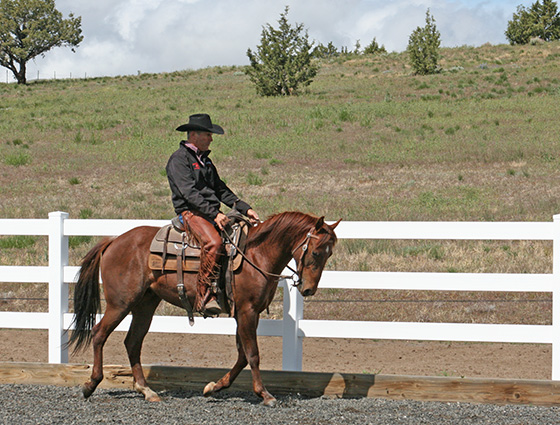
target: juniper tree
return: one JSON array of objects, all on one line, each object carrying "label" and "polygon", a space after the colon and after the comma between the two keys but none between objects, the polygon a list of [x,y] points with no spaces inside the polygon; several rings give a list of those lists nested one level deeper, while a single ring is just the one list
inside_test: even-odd
[{"label": "juniper tree", "polygon": [[510,44],[528,44],[532,39],[537,37],[545,41],[551,41],[560,39],[560,16],[556,2],[551,0],[539,0],[527,8],[521,5],[517,9],[517,13],[513,13],[513,18],[509,21],[505,34]]},{"label": "juniper tree", "polygon": [[370,44],[365,48],[363,53],[366,54],[386,53],[387,52],[383,44],[380,46],[376,40],[375,36]]},{"label": "juniper tree", "polygon": [[327,46],[325,46],[321,43],[320,43],[313,49],[312,56],[315,58],[322,58],[324,59],[339,56],[339,51],[338,53],[337,49],[332,42],[329,42]]},{"label": "juniper tree", "polygon": [[251,63],[247,73],[252,81],[256,86],[257,93],[264,96],[291,95],[297,94],[300,87],[309,85],[318,72],[318,66],[312,62],[312,51],[313,43],[309,41],[307,32],[303,33],[304,29],[303,24],[296,24],[293,28],[289,23],[287,17],[289,8],[287,7],[278,21],[279,25],[278,29],[273,28],[269,23],[264,27],[261,36],[261,43],[255,52],[248,48],[247,55]]},{"label": "juniper tree", "polygon": [[439,51],[440,43],[440,34],[436,27],[434,18],[430,14],[428,9],[426,13],[425,27],[418,27],[412,33],[409,38],[409,42],[407,47],[407,51],[409,55],[411,65],[415,73],[421,75],[432,74],[437,72],[440,55]]}]

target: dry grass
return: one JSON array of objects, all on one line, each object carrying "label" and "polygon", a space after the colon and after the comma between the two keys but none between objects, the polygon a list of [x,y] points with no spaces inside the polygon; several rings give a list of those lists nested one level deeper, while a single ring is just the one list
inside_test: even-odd
[{"label": "dry grass", "polygon": [[[71,218],[170,218],[173,214],[164,169],[167,158],[175,150],[180,137],[173,129],[192,112],[208,111],[226,130],[226,135],[215,139],[212,155],[227,183],[263,216],[291,209],[325,215],[329,220],[548,221],[560,211],[559,150],[560,42],[539,46],[489,46],[442,49],[444,73],[427,77],[412,76],[404,54],[336,59],[322,64],[321,71],[307,93],[295,98],[258,98],[241,68],[218,67],[197,71],[127,77],[39,82],[26,87],[0,84],[0,216],[7,218],[46,218],[49,211],[69,211]],[[351,270],[530,273],[551,272],[551,245],[538,242],[342,241],[328,267]],[[367,318],[373,320],[479,321],[525,323],[549,323],[550,302],[531,295],[367,291],[363,293],[322,292],[306,305],[306,316],[318,317],[326,311],[331,318]],[[39,237],[24,247],[0,235],[0,265],[47,265],[46,238]],[[12,301],[7,298],[45,298],[44,285],[0,284],[0,310],[45,309],[44,301]],[[72,238],[70,263],[76,265],[98,238]],[[271,317],[279,316],[280,302],[273,303]],[[179,313],[170,307],[161,307],[161,312]]]},{"label": "dry grass", "polygon": [[519,294],[513,293],[495,293],[408,291],[357,291],[335,292],[323,291],[318,297],[308,301],[305,306],[305,319],[324,319],[336,317],[340,320],[354,320],[416,322],[516,324],[536,324],[540,325],[551,324],[551,298],[550,294],[530,293]]}]

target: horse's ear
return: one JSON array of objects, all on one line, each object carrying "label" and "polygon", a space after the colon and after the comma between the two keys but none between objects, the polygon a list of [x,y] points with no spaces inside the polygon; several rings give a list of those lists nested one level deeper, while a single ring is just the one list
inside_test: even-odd
[{"label": "horse's ear", "polygon": [[342,218],[340,219],[336,222],[333,224],[328,226],[332,229],[330,230],[334,230],[342,220]]},{"label": "horse's ear", "polygon": [[315,230],[318,231],[323,227],[324,223],[324,215],[317,220],[317,221],[315,225]]}]

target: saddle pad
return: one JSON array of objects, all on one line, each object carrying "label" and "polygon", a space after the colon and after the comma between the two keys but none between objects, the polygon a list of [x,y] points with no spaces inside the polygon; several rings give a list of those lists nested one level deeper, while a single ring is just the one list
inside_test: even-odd
[{"label": "saddle pad", "polygon": [[[183,262],[183,272],[198,272],[200,265],[200,260],[197,258],[186,258]],[[157,270],[162,271],[163,259],[161,255],[151,253],[149,256],[149,268],[152,270]],[[174,256],[166,258],[165,266],[164,270],[177,272],[177,257]]]},{"label": "saddle pad", "polygon": [[[167,254],[176,256],[181,254],[181,251],[183,239],[183,234],[175,229],[174,225],[170,224],[160,229],[152,241],[150,248],[150,252],[155,253],[163,253],[165,241],[167,240]],[[189,246],[185,250],[185,257],[200,257],[200,248],[198,248],[192,239],[187,233],[185,239]]]}]

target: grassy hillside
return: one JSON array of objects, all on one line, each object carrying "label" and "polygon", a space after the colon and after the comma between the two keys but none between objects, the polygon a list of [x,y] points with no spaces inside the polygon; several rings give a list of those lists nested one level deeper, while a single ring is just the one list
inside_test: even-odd
[{"label": "grassy hillside", "polygon": [[[170,154],[176,149],[182,134],[173,130],[192,113],[207,112],[226,130],[226,136],[215,136],[212,155],[228,185],[264,216],[286,210],[299,210],[325,216],[331,220],[420,220],[549,221],[560,212],[560,101],[560,42],[533,46],[489,46],[443,49],[442,73],[431,76],[412,76],[405,54],[340,58],[323,62],[320,73],[304,95],[292,98],[259,98],[241,67],[220,67],[164,74],[78,80],[41,81],[25,86],[0,84],[0,218],[46,218],[49,211],[64,210],[73,218],[172,218],[173,212],[164,168]],[[342,243],[330,267],[370,270],[495,271],[513,272],[550,271],[551,247],[545,244],[431,243],[360,243]],[[0,264],[45,263],[45,250],[39,238],[0,238]],[[88,238],[72,240],[74,262],[94,243]]]},{"label": "grassy hillside", "polygon": [[172,215],[164,167],[169,155],[175,150],[182,134],[173,130],[192,113],[206,111],[227,130],[224,137],[216,136],[212,154],[228,184],[257,208],[263,216],[291,208],[326,215],[330,219],[363,220],[547,220],[560,211],[558,186],[559,143],[560,43],[533,46],[491,46],[442,49],[445,72],[432,76],[411,76],[404,53],[326,62],[306,94],[295,98],[259,98],[241,68],[214,68],[165,74],[83,80],[42,81],[28,86],[0,85],[0,179],[0,217],[45,217],[50,210],[67,210],[72,217],[117,218],[164,218]]}]

